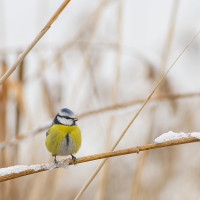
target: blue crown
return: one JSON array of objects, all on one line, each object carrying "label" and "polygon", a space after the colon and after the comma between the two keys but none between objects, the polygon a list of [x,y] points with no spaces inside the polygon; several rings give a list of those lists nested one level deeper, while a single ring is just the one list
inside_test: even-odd
[{"label": "blue crown", "polygon": [[69,115],[74,115],[74,114],[71,110],[67,108],[64,108],[60,110],[60,111]]}]

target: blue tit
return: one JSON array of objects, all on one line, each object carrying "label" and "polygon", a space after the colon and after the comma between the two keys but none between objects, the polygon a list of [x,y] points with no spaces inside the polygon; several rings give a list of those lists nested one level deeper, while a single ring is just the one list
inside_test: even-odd
[{"label": "blue tit", "polygon": [[76,124],[77,118],[75,118],[74,114],[70,109],[64,108],[60,110],[60,111],[55,117],[51,126],[48,131],[47,130],[45,144],[49,152],[51,152],[54,157],[54,162],[57,163],[56,156],[64,156],[71,155],[74,162],[75,164],[76,162],[76,157],[72,154],[75,154],[79,149],[81,145],[81,132],[79,128]]}]

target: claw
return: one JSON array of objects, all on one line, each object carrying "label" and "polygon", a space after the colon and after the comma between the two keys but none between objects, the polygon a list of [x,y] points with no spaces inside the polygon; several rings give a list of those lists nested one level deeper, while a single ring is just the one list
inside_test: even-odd
[{"label": "claw", "polygon": [[76,165],[77,161],[76,157],[71,154],[72,158],[72,159]]},{"label": "claw", "polygon": [[58,163],[56,159],[56,155],[52,155],[54,156],[54,163],[57,164]]}]

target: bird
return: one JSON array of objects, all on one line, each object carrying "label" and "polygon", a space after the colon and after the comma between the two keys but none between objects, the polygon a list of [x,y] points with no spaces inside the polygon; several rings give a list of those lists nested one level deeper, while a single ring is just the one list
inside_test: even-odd
[{"label": "bird", "polygon": [[54,163],[57,164],[56,156],[66,156],[71,155],[72,159],[76,165],[77,161],[76,158],[73,154],[77,153],[81,145],[81,132],[80,128],[75,124],[78,120],[70,109],[66,108],[62,108],[59,112],[55,117],[51,125],[46,133],[46,137],[45,144],[49,152],[53,154],[51,155],[54,156]]}]

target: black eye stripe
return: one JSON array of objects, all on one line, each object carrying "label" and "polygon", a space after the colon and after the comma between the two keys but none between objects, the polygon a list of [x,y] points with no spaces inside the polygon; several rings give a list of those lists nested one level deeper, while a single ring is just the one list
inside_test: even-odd
[{"label": "black eye stripe", "polygon": [[57,116],[62,118],[74,120],[75,119],[67,116],[62,116],[58,114],[59,115]]},{"label": "black eye stripe", "polygon": [[68,119],[69,119],[73,120],[74,119],[67,116],[63,116],[63,118]]}]

